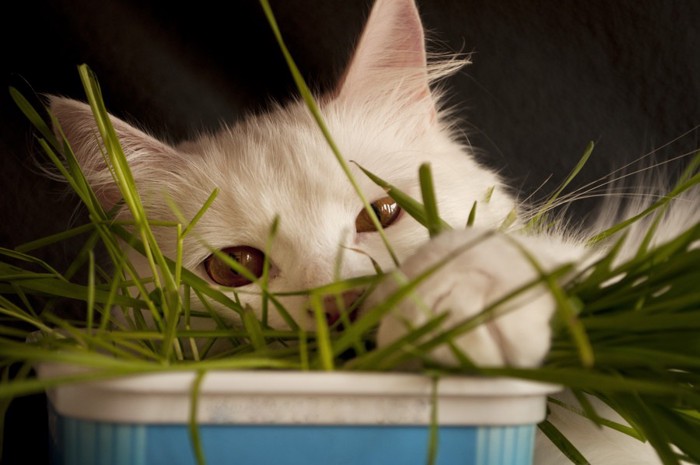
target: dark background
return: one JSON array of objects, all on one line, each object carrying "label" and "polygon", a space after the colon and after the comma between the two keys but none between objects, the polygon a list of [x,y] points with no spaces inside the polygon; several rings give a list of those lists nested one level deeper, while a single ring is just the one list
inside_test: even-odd
[{"label": "dark background", "polygon": [[[597,143],[592,161],[576,182],[580,185],[604,175],[621,165],[653,151],[656,162],[692,152],[700,148],[700,2],[692,0],[590,0],[549,2],[532,0],[419,0],[420,9],[435,52],[473,52],[473,64],[445,82],[463,125],[464,135],[477,149],[480,159],[499,170],[524,197],[552,175],[543,192],[552,191],[576,162],[590,139]],[[87,62],[98,75],[109,110],[172,142],[264,110],[273,101],[284,101],[295,93],[291,79],[256,0],[182,2],[121,0],[25,0],[0,3],[0,246],[9,247],[58,231],[81,221],[73,199],[65,194],[65,187],[41,176],[36,169],[31,128],[12,103],[6,90],[11,84],[29,96],[33,91],[84,98],[75,66]],[[329,89],[343,69],[372,2],[368,0],[270,0],[284,35],[305,77],[315,89]],[[33,397],[14,403],[8,415],[4,464],[40,464],[46,461],[46,433],[42,397]],[[40,252],[59,269],[76,247],[70,244]],[[571,214],[584,217],[592,205],[583,202]]]}]

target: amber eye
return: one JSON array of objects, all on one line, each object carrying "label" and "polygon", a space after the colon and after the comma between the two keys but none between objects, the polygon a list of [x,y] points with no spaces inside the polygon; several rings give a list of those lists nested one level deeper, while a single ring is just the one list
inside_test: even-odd
[{"label": "amber eye", "polygon": [[[385,197],[377,200],[370,204],[374,212],[383,228],[389,227],[391,225],[396,221],[401,211],[401,209],[393,199],[389,197]],[[358,215],[356,219],[356,231],[360,233],[365,232],[372,232],[377,230],[368,212],[363,209]]]},{"label": "amber eye", "polygon": [[[240,274],[230,267],[220,258],[213,254],[204,261],[205,269],[209,277],[215,282],[221,285],[229,287],[239,287],[251,283],[251,280]],[[244,267],[248,269],[253,276],[258,277],[262,276],[265,256],[260,250],[246,246],[237,246],[222,249],[221,252],[227,255]]]}]

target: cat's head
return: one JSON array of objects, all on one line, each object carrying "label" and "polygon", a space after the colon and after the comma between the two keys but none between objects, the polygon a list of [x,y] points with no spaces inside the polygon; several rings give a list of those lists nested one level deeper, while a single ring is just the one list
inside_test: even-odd
[{"label": "cat's head", "polygon": [[[241,301],[258,310],[261,299],[254,292],[257,288],[212,257],[212,249],[225,251],[246,265],[254,274],[258,274],[273,220],[279,216],[279,227],[268,255],[271,264],[269,286],[272,292],[295,291],[323,285],[339,277],[343,278],[374,273],[372,259],[388,270],[394,265],[350,183],[309,111],[300,101],[178,145],[167,144],[116,118],[112,119],[150,219],[176,221],[170,205],[175,203],[186,219],[192,219],[216,187],[220,194],[185,241],[183,265],[210,282],[239,288]],[[413,0],[377,0],[352,59],[334,92],[319,97],[319,106],[328,129],[344,158],[353,162],[349,166],[362,191],[379,213],[388,238],[400,260],[407,257],[428,238],[426,230],[391,201],[383,189],[366,177],[356,165],[364,167],[419,200],[418,168],[423,162],[431,163],[441,216],[456,228],[464,228],[473,203],[478,201],[476,222],[487,227],[497,226],[513,208],[513,200],[504,192],[497,175],[477,164],[467,149],[454,139],[430,88],[436,69],[427,66],[422,26]],[[51,107],[100,201],[108,209],[119,203],[121,195],[105,163],[93,116],[85,104],[54,96]],[[306,297],[290,296],[279,298],[300,325],[311,329],[314,323]],[[173,257],[176,249],[173,228],[155,227],[163,252]],[[142,273],[148,273],[145,260],[135,252],[130,255]],[[268,320],[272,326],[285,327],[283,320],[272,310]],[[489,201],[486,194],[495,187]],[[130,216],[125,209],[119,215]]]}]

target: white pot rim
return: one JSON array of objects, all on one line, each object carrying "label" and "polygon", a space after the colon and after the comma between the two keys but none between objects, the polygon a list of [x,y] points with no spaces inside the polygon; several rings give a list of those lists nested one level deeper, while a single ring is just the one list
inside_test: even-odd
[{"label": "white pot rim", "polygon": [[[208,371],[201,382],[197,418],[200,423],[280,424],[430,424],[435,394],[439,423],[445,425],[488,425],[537,423],[544,418],[547,395],[560,391],[559,386],[508,378],[485,378],[450,376],[441,377],[435,382],[430,376],[404,373],[269,371],[231,371]],[[193,370],[126,376],[114,379],[62,385],[47,392],[53,407],[61,415],[100,421],[142,423],[187,423],[190,418],[191,391],[198,372]],[[77,372],[76,368],[58,364],[43,364],[37,367],[40,378],[49,378]]]}]

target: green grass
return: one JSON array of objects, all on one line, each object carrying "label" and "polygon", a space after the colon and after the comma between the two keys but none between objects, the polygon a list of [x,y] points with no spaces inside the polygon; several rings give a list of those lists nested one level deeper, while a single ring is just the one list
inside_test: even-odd
[{"label": "green grass", "polygon": [[[156,225],[175,230],[179,245],[176,257],[166,257],[161,251],[137,191],[125,157],[109,119],[96,79],[85,65],[78,69],[104,145],[106,158],[134,221],[118,222],[100,206],[66,141],[51,130],[56,121],[45,121],[14,88],[10,94],[37,129],[37,139],[49,162],[57,168],[88,211],[90,222],[54,236],[34,241],[12,250],[0,249],[0,401],[0,414],[10,398],[40,391],[65,383],[175,370],[239,370],[256,369],[392,371],[412,360],[421,360],[428,375],[505,376],[555,383],[572,389],[580,402],[567,407],[596,421],[652,443],[665,464],[679,464],[679,455],[700,464],[700,337],[700,250],[689,247],[700,240],[700,225],[695,225],[665,245],[651,249],[646,240],[634,258],[617,264],[614,260],[628,225],[648,215],[661,215],[671,200],[699,183],[698,157],[668,196],[663,197],[638,216],[590,239],[616,241],[610,253],[561,287],[559,278],[573,270],[569,265],[545,274],[522,289],[545,283],[557,299],[552,348],[542,367],[528,369],[476,367],[465,354],[458,354],[459,365],[448,367],[435,366],[428,355],[431,350],[474,328],[493,314],[496,304],[453,328],[441,328],[445,315],[437,315],[388,347],[374,348],[371,342],[379,320],[450,258],[400,286],[396,292],[355,322],[346,321],[342,333],[329,328],[321,310],[321,298],[361,286],[371,288],[382,274],[339,281],[297,293],[307,295],[318,318],[316,332],[301,330],[268,287],[268,272],[259,279],[264,309],[260,320],[234,296],[213,287],[182,266],[182,243],[217,196],[215,189],[195,217],[187,219],[172,205],[177,222]],[[434,235],[449,227],[439,216],[429,166],[421,167],[422,201],[415,200],[367,170],[361,170]],[[379,224],[324,123],[316,104],[282,41],[267,2],[261,1],[302,95],[370,216]],[[33,251],[76,237],[84,238],[84,247],[63,274],[32,255]],[[41,363],[63,363],[89,368],[86,372],[48,380],[34,378],[30,368]],[[614,408],[630,423],[631,428],[601,420],[583,395],[593,395]],[[546,421],[540,428],[576,463],[585,463],[577,450]],[[57,317],[55,310],[67,299],[82,303],[86,317],[76,322]],[[130,247],[148,259],[152,278],[140,277],[124,251]],[[568,178],[528,226],[543,229],[549,222],[546,213],[572,178]],[[232,326],[211,309],[215,303],[224,305],[239,315],[242,325]],[[289,330],[271,329],[267,323],[270,312],[279,312],[289,324]],[[190,323],[194,317],[211,319],[214,329],[200,330]],[[112,308],[135,310],[125,322],[113,319]],[[94,257],[97,249],[105,250],[108,266],[103,268]],[[215,341],[227,341],[224,352],[211,350]],[[581,170],[592,149],[591,145],[571,176]],[[190,296],[200,301],[203,312],[190,308]],[[275,240],[276,222],[270,225],[268,247]],[[467,228],[479,217],[474,205]],[[86,270],[87,280],[76,280],[78,270]],[[229,264],[243,274],[248,271],[231,260]],[[193,425],[190,432],[195,439],[198,433]]]}]

